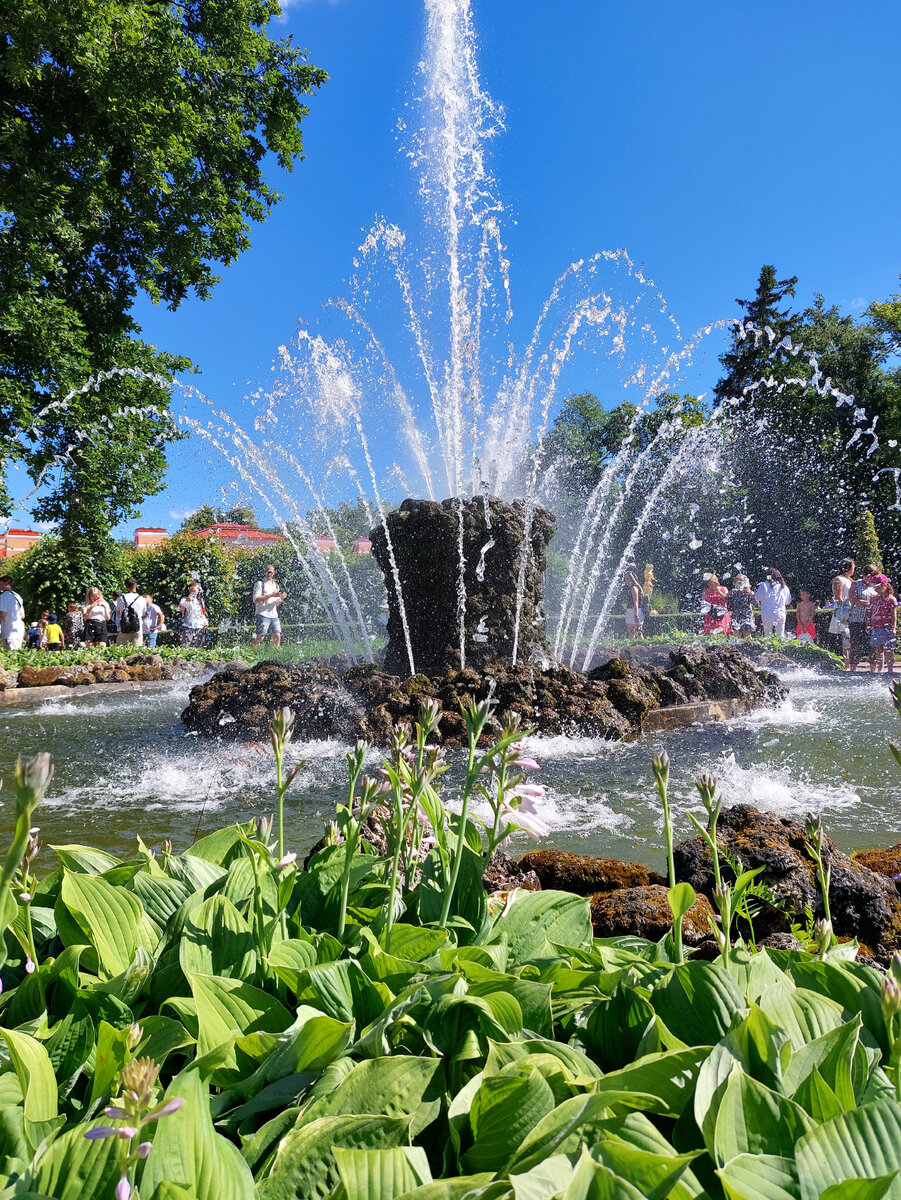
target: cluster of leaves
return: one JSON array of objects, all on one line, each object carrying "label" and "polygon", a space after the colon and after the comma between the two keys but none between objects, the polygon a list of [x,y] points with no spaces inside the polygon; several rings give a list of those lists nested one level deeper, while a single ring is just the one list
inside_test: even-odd
[{"label": "cluster of leaves", "polygon": [[[307,1200],[664,1200],[799,1200],[894,1196],[901,1181],[899,983],[855,961],[855,947],[821,943],[819,955],[731,946],[719,961],[683,961],[673,940],[593,939],[588,899],[551,890],[488,898],[478,877],[457,889],[440,920],[428,899],[428,857],[397,908],[396,863],[355,838],[347,873],[347,844],[327,844],[299,871],[295,854],[277,856],[268,821],[221,830],[177,855],[167,843],[158,857],[140,841],[128,862],[82,845],[55,846],[56,868],[38,881],[34,811],[52,773],[45,754],[17,769],[17,832],[0,876],[0,917],[3,990],[0,1007],[0,1185],[3,1196],[50,1200],[208,1200]],[[352,798],[364,759],[351,754],[351,796],[338,815],[348,833],[373,793],[364,776],[356,807]],[[480,832],[462,816],[456,827],[474,860]],[[396,798],[415,783],[424,759],[402,755],[409,769]],[[272,728],[277,760],[291,729],[288,713]],[[384,769],[400,777],[397,756]]]}]

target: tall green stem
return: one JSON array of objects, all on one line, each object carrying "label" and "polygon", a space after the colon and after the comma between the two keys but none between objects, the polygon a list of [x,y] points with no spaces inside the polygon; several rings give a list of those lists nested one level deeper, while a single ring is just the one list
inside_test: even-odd
[{"label": "tall green stem", "polygon": [[462,801],[460,820],[449,886],[446,892],[439,921],[439,928],[446,928],[453,897],[455,892],[461,864],[468,809],[475,778],[474,767],[475,763],[477,739],[470,734],[470,739],[466,778]]}]

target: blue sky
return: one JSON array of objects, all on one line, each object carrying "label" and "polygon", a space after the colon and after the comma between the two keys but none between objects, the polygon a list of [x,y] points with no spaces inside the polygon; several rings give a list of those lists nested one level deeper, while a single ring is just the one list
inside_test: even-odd
[{"label": "blue sky", "polygon": [[[805,305],[816,291],[851,312],[900,289],[901,239],[897,198],[901,192],[897,131],[901,126],[901,6],[894,0],[760,0],[755,3],[577,0],[559,6],[536,0],[473,0],[483,85],[505,112],[506,132],[494,142],[493,167],[507,210],[503,231],[512,264],[514,309],[534,316],[558,271],[574,258],[623,246],[657,283],[684,331],[736,313],[734,298],[751,294],[762,262],[799,277],[798,302]],[[202,370],[197,385],[226,407],[237,403],[247,384],[265,377],[274,354],[301,316],[314,321],[323,300],[340,291],[358,243],[378,212],[403,225],[415,219],[416,183],[398,146],[395,124],[406,113],[423,36],[423,9],[415,0],[295,0],[273,31],[290,33],[330,75],[330,83],[312,98],[304,129],[306,159],[279,182],[286,198],[266,224],[253,230],[253,247],[227,272],[210,300],[186,302],[174,315],[142,302],[137,316],[149,341],[192,357]],[[211,498],[213,477],[197,471],[196,449],[175,452],[166,493],[147,502],[139,523],[177,528],[178,514]],[[709,383],[715,380],[717,345],[708,350]]]}]

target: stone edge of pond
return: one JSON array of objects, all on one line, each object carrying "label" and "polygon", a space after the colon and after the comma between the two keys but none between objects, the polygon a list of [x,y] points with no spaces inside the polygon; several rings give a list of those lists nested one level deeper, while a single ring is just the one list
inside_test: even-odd
[{"label": "stone edge of pond", "polygon": [[177,679],[149,681],[121,681],[78,686],[64,685],[55,685],[11,688],[0,691],[0,707],[10,707],[28,704],[36,704],[44,701],[58,698],[74,699],[123,692],[130,693],[170,688],[183,680]]}]

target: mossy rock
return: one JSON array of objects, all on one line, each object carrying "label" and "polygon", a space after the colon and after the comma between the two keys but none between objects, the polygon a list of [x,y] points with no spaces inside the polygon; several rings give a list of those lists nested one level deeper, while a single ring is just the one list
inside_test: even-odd
[{"label": "mossy rock", "polygon": [[854,851],[850,857],[858,865],[882,875],[893,877],[901,873],[901,843],[898,843],[887,849],[874,848]]},{"label": "mossy rock", "polygon": [[519,866],[526,871],[533,871],[538,878],[543,889],[567,891],[578,895],[589,896],[637,886],[662,885],[664,881],[662,877],[640,864],[612,859],[588,856],[552,849],[538,849],[528,853],[519,860]]},{"label": "mossy rock", "polygon": [[[591,916],[595,936],[601,938],[635,936],[657,942],[673,928],[673,920],[665,885],[650,885],[627,888],[612,892],[599,893],[591,898]],[[685,945],[695,946],[711,937],[710,919],[714,917],[714,911],[708,899],[702,894],[684,916],[682,928]]]}]

